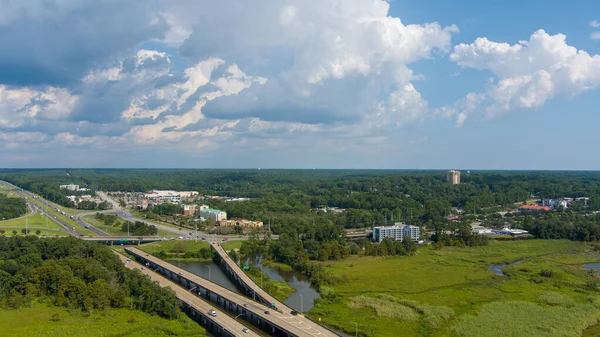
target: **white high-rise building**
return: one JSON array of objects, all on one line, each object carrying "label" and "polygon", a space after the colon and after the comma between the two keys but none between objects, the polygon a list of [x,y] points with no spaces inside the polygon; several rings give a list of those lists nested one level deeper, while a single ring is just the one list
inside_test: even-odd
[{"label": "white high-rise building", "polygon": [[420,235],[420,229],[418,226],[414,226],[408,225],[404,223],[399,222],[392,226],[382,226],[373,228],[373,241],[380,242],[384,239],[388,237],[398,241],[402,241],[406,237],[410,237],[414,241],[419,241]]}]

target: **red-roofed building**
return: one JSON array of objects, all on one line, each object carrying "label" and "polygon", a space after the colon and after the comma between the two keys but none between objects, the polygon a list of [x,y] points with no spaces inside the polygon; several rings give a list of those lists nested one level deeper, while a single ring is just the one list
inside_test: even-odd
[{"label": "red-roofed building", "polygon": [[551,211],[551,208],[547,206],[531,205],[522,205],[524,206],[520,206],[519,209],[521,211]]}]

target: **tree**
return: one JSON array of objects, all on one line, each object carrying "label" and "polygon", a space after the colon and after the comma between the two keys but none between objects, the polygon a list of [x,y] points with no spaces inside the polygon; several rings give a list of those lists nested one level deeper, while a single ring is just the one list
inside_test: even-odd
[{"label": "tree", "polygon": [[41,233],[41,229],[40,231],[39,229],[35,231],[36,235],[38,235],[38,237]]},{"label": "tree", "polygon": [[17,231],[16,230],[12,230],[12,233],[15,237],[17,235]]}]

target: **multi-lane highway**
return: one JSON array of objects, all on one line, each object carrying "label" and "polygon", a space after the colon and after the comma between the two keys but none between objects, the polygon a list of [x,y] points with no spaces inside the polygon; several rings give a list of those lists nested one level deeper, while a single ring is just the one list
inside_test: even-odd
[{"label": "multi-lane highway", "polygon": [[[70,235],[84,236],[84,234],[73,226],[68,224],[66,220],[69,216],[61,213],[57,213],[57,216],[53,215],[49,212],[49,209],[52,209],[58,212],[60,211],[57,205],[46,200],[41,197],[34,194],[28,191],[21,189],[17,188],[13,192],[21,196],[21,197],[25,197],[33,203],[37,205],[39,210],[44,213],[48,215],[54,221],[69,231]],[[83,227],[98,235],[105,236],[109,236],[109,234],[81,220],[77,221],[74,217],[72,220],[76,222]]]},{"label": "multi-lane highway", "polygon": [[[123,262],[127,268],[139,270],[142,274],[146,275],[151,279],[156,282],[162,287],[168,287],[172,289],[180,300],[200,313],[207,319],[211,321],[222,329],[227,330],[220,333],[224,335],[243,336],[248,336],[257,337],[261,335],[245,326],[240,322],[236,320],[215,306],[196,296],[180,286],[164,277],[135,262],[128,259],[124,256],[115,252]],[[210,310],[214,310],[213,315],[209,314]]]},{"label": "multi-lane highway", "polygon": [[161,269],[186,280],[195,288],[201,288],[222,298],[221,303],[228,303],[229,307],[235,310],[243,310],[248,315],[259,319],[278,329],[294,336],[318,336],[322,337],[327,336],[337,336],[336,334],[320,326],[300,315],[293,315],[292,310],[284,306],[285,310],[279,312],[270,307],[258,302],[255,302],[248,298],[240,294],[231,291],[223,287],[187,271],[155,257],[136,248],[128,246],[124,249],[129,253]]},{"label": "multi-lane highway", "polygon": [[[211,241],[210,243],[212,247],[219,255],[222,262],[226,264],[228,271],[235,273],[237,279],[254,292],[255,292],[257,297],[264,299],[264,302],[274,304],[279,309],[285,312],[291,312],[294,310],[276,299],[256,284],[237,264],[237,263],[230,258],[225,250],[217,242]],[[336,335],[320,325],[301,315],[299,315],[295,318],[311,331],[317,331],[321,333],[325,336],[329,335],[334,336]]]}]

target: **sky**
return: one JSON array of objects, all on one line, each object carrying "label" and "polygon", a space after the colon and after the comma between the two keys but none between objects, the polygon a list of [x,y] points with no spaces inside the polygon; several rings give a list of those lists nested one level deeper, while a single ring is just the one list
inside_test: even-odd
[{"label": "sky", "polygon": [[0,167],[13,168],[329,168],[384,169],[500,169],[600,170],[600,157],[594,155],[594,144],[600,143],[600,91],[600,1],[517,0],[244,0],[3,0],[0,7]]}]

